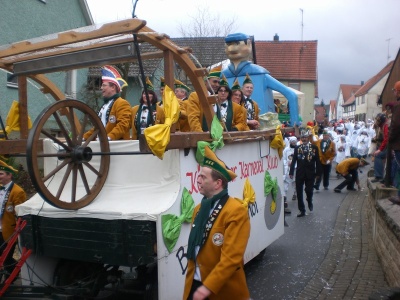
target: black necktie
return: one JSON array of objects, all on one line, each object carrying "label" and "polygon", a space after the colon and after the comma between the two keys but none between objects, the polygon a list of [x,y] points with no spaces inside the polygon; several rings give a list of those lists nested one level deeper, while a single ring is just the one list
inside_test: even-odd
[{"label": "black necktie", "polygon": [[142,108],[142,110],[147,110],[149,108],[147,106],[143,105]]},{"label": "black necktie", "polygon": [[226,103],[222,103],[221,106],[222,107],[226,108],[227,106],[227,104]]}]

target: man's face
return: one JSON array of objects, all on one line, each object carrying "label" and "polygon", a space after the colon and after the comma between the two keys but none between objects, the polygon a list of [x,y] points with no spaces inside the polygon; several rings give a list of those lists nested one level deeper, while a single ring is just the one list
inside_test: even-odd
[{"label": "man's face", "polygon": [[330,135],[329,134],[323,134],[323,140],[327,141],[328,139],[329,141]]},{"label": "man's face", "polygon": [[217,180],[215,181],[213,180],[211,175],[212,169],[208,167],[202,167],[200,171],[200,173],[197,178],[197,182],[200,194],[201,194],[207,198],[210,198],[216,194],[216,192],[221,184],[221,180]]},{"label": "man's face", "polygon": [[394,89],[393,90],[394,94],[397,100],[400,101],[400,90]]},{"label": "man's face", "polygon": [[[208,81],[211,87],[212,91],[216,94],[218,89],[220,85],[219,82],[220,82],[219,78],[215,77],[212,77],[208,79]],[[208,89],[208,86],[207,87]]]},{"label": "man's face", "polygon": [[0,171],[0,184],[4,186],[5,185],[9,183],[12,179],[12,177],[11,173],[9,173],[4,171]]},{"label": "man's face", "polygon": [[230,60],[237,61],[248,60],[250,56],[251,50],[251,45],[249,41],[248,41],[246,45],[244,41],[236,41],[234,42],[230,42],[225,44],[225,50],[226,54]]},{"label": "man's face", "polygon": [[117,92],[116,91],[115,85],[112,84],[108,82],[104,82],[101,86],[102,97],[107,98],[114,96]]},{"label": "man's face", "polygon": [[247,97],[250,97],[252,95],[254,88],[253,84],[251,83],[247,83],[243,85],[242,90],[243,94]]},{"label": "man's face", "polygon": [[303,144],[310,142],[309,141],[309,136],[301,136],[301,140]]},{"label": "man's face", "polygon": [[175,94],[178,99],[182,99],[186,97],[186,94],[185,90],[181,88],[177,88],[176,90],[175,88]]}]

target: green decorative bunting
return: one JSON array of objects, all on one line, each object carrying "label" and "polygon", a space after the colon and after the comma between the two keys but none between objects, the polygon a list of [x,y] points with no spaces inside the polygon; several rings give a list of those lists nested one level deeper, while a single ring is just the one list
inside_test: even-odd
[{"label": "green decorative bunting", "polygon": [[264,183],[264,195],[267,196],[272,193],[272,197],[273,201],[276,201],[277,196],[278,188],[277,178],[272,179],[272,178],[269,172],[267,171],[265,172]]},{"label": "green decorative bunting", "polygon": [[223,137],[223,128],[221,124],[216,115],[214,115],[211,125],[211,129],[210,133],[211,137],[214,140],[210,143],[205,141],[198,141],[197,146],[196,157],[196,161],[201,165],[203,164],[205,152],[205,147],[208,146],[211,150],[215,152],[216,149],[220,149],[224,146]]},{"label": "green decorative bunting", "polygon": [[181,227],[184,222],[190,223],[191,221],[193,212],[195,207],[193,198],[189,192],[185,187],[182,192],[181,205],[181,214],[182,215],[178,216],[171,214],[162,215],[161,219],[162,225],[162,231],[164,242],[169,252],[171,253],[173,249],[176,244],[181,232]]}]

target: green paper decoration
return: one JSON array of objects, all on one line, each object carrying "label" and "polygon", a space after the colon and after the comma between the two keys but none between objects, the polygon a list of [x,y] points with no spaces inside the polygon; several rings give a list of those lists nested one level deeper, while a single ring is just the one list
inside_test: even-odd
[{"label": "green paper decoration", "polygon": [[210,143],[205,141],[198,141],[197,146],[196,156],[196,160],[201,166],[203,163],[205,152],[205,147],[208,146],[211,150],[215,152],[217,148],[218,149],[222,149],[224,145],[223,138],[223,128],[220,122],[216,116],[215,114],[214,116],[211,125],[211,129],[210,133],[211,137],[214,140]]},{"label": "green paper decoration", "polygon": [[264,183],[264,195],[267,196],[272,193],[272,197],[273,201],[276,201],[278,191],[278,187],[277,178],[272,179],[272,178],[269,172],[267,171],[265,172]]},{"label": "green paper decoration", "polygon": [[170,254],[175,246],[180,235],[181,229],[183,222],[191,223],[191,221],[193,212],[195,207],[193,198],[189,192],[185,187],[182,192],[181,205],[181,215],[177,216],[172,214],[161,215],[162,233],[165,245]]}]

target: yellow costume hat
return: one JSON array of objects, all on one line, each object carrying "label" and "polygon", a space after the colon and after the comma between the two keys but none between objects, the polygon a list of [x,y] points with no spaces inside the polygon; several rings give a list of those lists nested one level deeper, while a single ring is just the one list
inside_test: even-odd
[{"label": "yellow costume hat", "polygon": [[237,77],[233,84],[231,89],[232,91],[236,91],[239,90],[240,92],[241,88],[238,80]]},{"label": "yellow costume hat", "polygon": [[177,88],[181,88],[185,89],[189,94],[190,92],[191,91],[189,87],[187,86],[182,82],[176,79],[175,78],[174,87]]},{"label": "yellow costume hat", "polygon": [[215,77],[220,78],[222,69],[222,64],[219,64],[219,65],[210,70],[210,71],[207,77],[210,78],[211,78]]},{"label": "yellow costume hat", "polygon": [[211,168],[212,169],[219,173],[225,178],[226,178],[228,182],[231,181],[237,177],[237,175],[229,169],[227,167],[224,162],[219,159],[218,158],[214,152],[207,146],[205,148],[205,153],[203,162],[202,166]]},{"label": "yellow costume hat", "polygon": [[160,77],[160,88],[165,87],[165,78],[164,77]]},{"label": "yellow costume hat", "polygon": [[14,174],[14,175],[18,173],[18,171],[11,166],[10,166],[4,162],[5,161],[0,160],[0,171],[3,171],[8,172]]},{"label": "yellow costume hat", "polygon": [[146,77],[146,82],[145,82],[147,90],[155,91],[154,90],[154,88],[152,83],[149,78],[150,77]]},{"label": "yellow costume hat", "polygon": [[222,77],[219,84],[221,85],[219,86],[228,87],[229,89],[229,85],[225,76],[226,75],[222,75]]},{"label": "yellow costume hat", "polygon": [[244,82],[243,80],[243,85],[249,83],[253,84],[252,80],[251,79],[251,78],[247,72],[246,75]]}]

